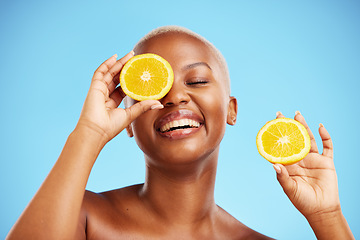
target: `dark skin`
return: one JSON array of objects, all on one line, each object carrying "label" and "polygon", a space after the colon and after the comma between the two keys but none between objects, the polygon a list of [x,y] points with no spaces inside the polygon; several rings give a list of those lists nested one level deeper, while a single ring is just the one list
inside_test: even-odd
[{"label": "dark skin", "polygon": [[[128,54],[119,60],[114,56],[105,61],[95,72],[77,126],[70,135],[57,161],[42,185],[9,233],[6,239],[265,239],[269,238],[245,226],[217,205],[214,200],[214,189],[220,142],[224,136],[226,124],[234,125],[236,121],[237,103],[235,98],[229,96],[229,86],[223,69],[211,48],[195,38],[182,33],[167,33],[150,39],[136,49],[136,54],[151,52],[160,55],[169,61],[174,71],[174,85],[168,94],[160,101],[150,100],[139,102],[132,101],[127,109],[118,108],[125,96],[118,84],[119,74],[124,64],[132,57],[133,53]],[[274,164],[278,180],[290,200],[308,221],[318,239],[354,239],[341,210],[337,185],[337,179],[333,161],[333,148],[331,138],[324,126],[320,125],[319,130],[324,150],[322,154],[319,153],[314,137],[301,114],[297,112],[295,119],[303,124],[307,129],[311,139],[311,151],[301,162],[288,166]],[[144,153],[146,165],[146,176],[145,183],[98,194],[85,190],[88,178],[99,153],[107,143],[126,128],[130,136],[134,136],[137,143]],[[166,131],[161,129],[177,121],[193,122],[197,127]],[[284,117],[280,112],[276,117]]]},{"label": "dark skin", "polygon": [[[86,192],[82,212],[82,220],[77,233],[85,237],[84,227],[88,239],[199,239],[271,239],[252,230],[241,223],[214,203],[214,190],[217,162],[220,142],[224,134],[226,123],[233,125],[235,121],[237,106],[236,99],[228,95],[226,80],[217,60],[207,46],[195,38],[182,34],[168,34],[155,37],[135,50],[137,54],[146,53],[155,53],[165,58],[171,65],[174,71],[175,78],[173,87],[167,95],[160,101],[164,108],[159,110],[148,111],[137,118],[127,129],[130,136],[134,135],[137,143],[144,153],[147,168],[146,173],[146,183],[99,194]],[[164,115],[186,109],[199,116],[202,125],[198,131],[177,139],[161,136],[157,128],[157,124]]]}]

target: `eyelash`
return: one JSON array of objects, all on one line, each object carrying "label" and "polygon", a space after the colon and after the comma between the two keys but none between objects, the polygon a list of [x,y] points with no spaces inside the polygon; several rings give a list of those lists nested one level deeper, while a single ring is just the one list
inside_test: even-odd
[{"label": "eyelash", "polygon": [[193,81],[190,81],[186,82],[186,85],[192,86],[195,85],[204,85],[208,83],[210,81],[202,79],[201,79],[197,79]]}]

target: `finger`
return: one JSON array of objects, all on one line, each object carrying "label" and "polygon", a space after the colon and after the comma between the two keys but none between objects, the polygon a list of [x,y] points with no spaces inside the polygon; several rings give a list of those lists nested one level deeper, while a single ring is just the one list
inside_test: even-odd
[{"label": "finger", "polygon": [[151,109],[160,109],[164,107],[159,101],[155,100],[143,100],[145,101],[138,102],[133,105],[130,107],[125,109],[127,122],[126,126],[128,125],[138,117],[142,114]]},{"label": "finger", "polygon": [[102,101],[107,101],[109,97],[109,91],[108,89],[102,81],[98,80],[91,82],[91,84],[90,89],[88,93],[88,97],[92,96],[92,98],[96,96],[95,100],[96,99],[100,100],[98,97],[101,97],[101,102]]},{"label": "finger", "polygon": [[294,119],[302,124],[306,129],[308,133],[310,138],[311,144],[310,152],[313,152],[318,153],[318,149],[315,138],[313,134],[305,120],[305,119],[298,110],[297,112],[296,110]]},{"label": "finger", "polygon": [[109,92],[110,94],[115,90],[119,83],[119,77],[120,73],[119,73],[115,75],[113,79],[108,86]]},{"label": "finger", "polygon": [[94,73],[92,81],[93,79],[93,81],[97,80],[101,80],[103,77],[116,62],[117,54],[114,55],[105,61],[98,67]]},{"label": "finger", "polygon": [[320,124],[319,131],[320,136],[322,140],[323,146],[323,156],[331,157],[332,159],[333,155],[333,144],[330,135],[326,129],[323,125],[324,124]]},{"label": "finger", "polygon": [[120,71],[125,63],[131,58],[135,55],[134,54],[133,51],[131,51],[122,58],[115,63],[105,74],[102,80],[106,83],[107,87],[108,86],[113,82],[113,80],[118,73],[120,73]]},{"label": "finger", "polygon": [[135,104],[129,108],[124,109],[120,108],[117,108],[113,109],[109,112],[111,120],[112,119],[114,119],[114,125],[116,128],[114,131],[115,136],[117,134],[127,127],[133,121],[142,114],[152,109],[160,109],[164,107],[159,101],[153,100],[146,100],[142,101]]},{"label": "finger", "polygon": [[285,116],[279,111],[277,112],[276,113],[276,118],[285,118]]},{"label": "finger", "polygon": [[291,195],[295,192],[296,184],[291,178],[287,170],[283,165],[279,164],[273,164],[273,166],[277,174],[277,179],[284,191],[286,195],[290,198]]},{"label": "finger", "polygon": [[120,104],[125,96],[126,96],[124,92],[122,90],[120,86],[114,90],[110,95],[109,99],[106,103],[106,107],[109,108],[117,108]]}]

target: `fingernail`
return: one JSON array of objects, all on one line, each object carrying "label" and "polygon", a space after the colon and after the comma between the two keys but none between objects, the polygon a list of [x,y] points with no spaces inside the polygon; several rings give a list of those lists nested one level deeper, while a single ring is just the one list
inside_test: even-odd
[{"label": "fingernail", "polygon": [[111,57],[115,57],[113,58],[117,59],[118,55],[116,54],[115,54]]},{"label": "fingernail", "polygon": [[325,126],[321,123],[319,125],[320,128]]},{"label": "fingernail", "polygon": [[162,105],[152,105],[151,108],[152,110],[157,109],[161,109],[165,107]]},{"label": "fingernail", "polygon": [[277,117],[282,114],[279,110],[277,113],[276,111],[276,115]]},{"label": "fingernail", "polygon": [[278,174],[282,173],[281,172],[281,168],[277,165],[273,164],[273,166],[275,170],[277,173]]},{"label": "fingernail", "polygon": [[133,49],[131,52],[132,55],[135,55],[135,53]]},{"label": "fingernail", "polygon": [[301,115],[300,111],[295,111],[295,115],[300,114]]}]

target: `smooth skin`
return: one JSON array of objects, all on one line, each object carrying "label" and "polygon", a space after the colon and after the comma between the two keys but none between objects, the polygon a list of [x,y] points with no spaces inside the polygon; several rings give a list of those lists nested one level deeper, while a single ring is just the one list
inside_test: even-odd
[{"label": "smooth skin", "polygon": [[[158,54],[168,60],[174,69],[175,77],[174,86],[166,96],[159,101],[150,100],[132,103],[131,107],[125,109],[117,108],[125,96],[118,84],[118,76],[124,63],[132,57],[132,52],[116,62],[116,55],[108,59],[96,70],[77,126],[70,135],[59,158],[43,184],[9,233],[8,239],[271,239],[245,226],[214,203],[214,191],[219,145],[224,134],[226,124],[234,125],[236,121],[237,107],[236,99],[228,94],[222,69],[209,48],[200,41],[185,34],[168,33],[150,39],[142,46],[135,50],[136,54],[151,52]],[[279,182],[294,205],[307,219],[319,239],[354,239],[341,212],[337,189],[336,174],[333,165],[331,140],[324,127],[320,127],[320,135],[323,139],[324,151],[322,155],[318,154],[315,141],[309,129],[309,133],[312,138],[312,152],[303,160],[295,165],[289,166],[275,165]],[[94,163],[102,148],[114,137],[126,127],[130,136],[134,136],[137,143],[144,153],[146,165],[146,178],[145,183],[98,194],[84,190]],[[155,126],[166,115],[180,110],[191,111],[202,119],[202,125],[197,131],[178,139],[171,139],[160,135]],[[298,113],[294,118],[307,126],[302,116]],[[201,62],[206,63],[209,67],[204,64],[193,64]]]}]

